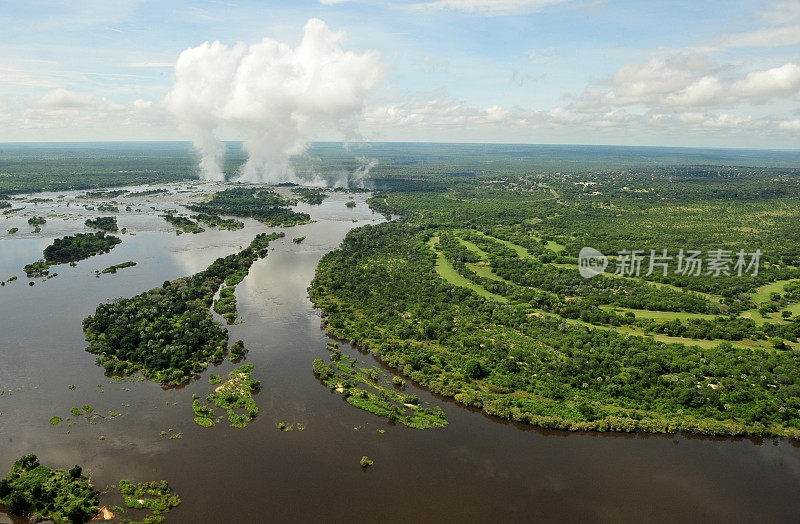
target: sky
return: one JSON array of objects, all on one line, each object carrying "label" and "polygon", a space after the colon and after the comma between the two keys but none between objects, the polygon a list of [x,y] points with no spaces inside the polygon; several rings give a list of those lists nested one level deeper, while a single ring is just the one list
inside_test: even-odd
[{"label": "sky", "polygon": [[[447,0],[366,0],[196,1],[95,0],[53,2],[31,0],[0,5],[0,141],[197,140],[186,124],[186,112],[177,111],[167,95],[188,83],[175,66],[181,54],[215,41],[226,50],[249,49],[267,39],[298,49],[310,20],[319,19],[336,39],[335,47],[362,59],[359,82],[346,79],[348,68],[340,67],[320,84],[338,95],[341,82],[351,86],[351,98],[341,114],[328,115],[336,125],[294,129],[301,140],[340,140],[541,143],[800,149],[800,1]],[[241,98],[237,120],[227,112],[209,124],[219,140],[238,140],[253,136],[252,130],[243,130]],[[214,96],[233,98],[238,79]],[[287,110],[292,118],[306,110],[296,99]],[[252,95],[272,100],[272,92],[264,85]],[[224,112],[220,104],[194,108],[198,111]],[[292,67],[304,68],[304,62],[295,55]]]}]

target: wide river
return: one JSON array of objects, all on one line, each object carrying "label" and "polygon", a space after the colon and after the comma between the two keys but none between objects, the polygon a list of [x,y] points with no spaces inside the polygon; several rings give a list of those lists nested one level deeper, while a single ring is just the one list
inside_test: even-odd
[{"label": "wide river", "polygon": [[[225,374],[235,366],[227,361],[184,388],[166,390],[151,382],[121,382],[106,376],[85,348],[81,321],[105,300],[131,296],[173,279],[200,271],[217,258],[240,250],[259,232],[277,230],[247,219],[245,229],[178,235],[158,214],[214,187],[170,185],[170,195],[118,198],[120,226],[129,230],[111,252],[79,262],[76,267],[55,266],[58,276],[30,287],[21,267],[38,259],[52,238],[87,230],[83,223],[95,201],[75,200],[76,192],[34,195],[54,202],[12,201],[25,209],[0,219],[0,280],[18,274],[19,279],[0,288],[0,465],[1,474],[22,454],[36,453],[44,464],[60,467],[81,464],[101,489],[123,478],[136,481],[168,479],[184,503],[168,515],[169,522],[340,521],[405,520],[409,521],[586,520],[795,521],[800,513],[800,446],[791,441],[551,432],[505,422],[409,386],[421,399],[444,408],[450,423],[446,428],[421,431],[397,425],[348,405],[339,394],[329,391],[311,372],[312,359],[327,359],[326,336],[306,291],[321,256],[338,246],[350,228],[384,220],[366,207],[364,194],[355,195],[356,208],[343,205],[350,196],[337,192],[318,206],[299,204],[297,209],[310,213],[315,223],[284,229],[286,237],[272,243],[269,256],[256,262],[236,291],[242,323],[229,327],[231,341],[242,339],[251,350],[247,357],[264,389],[255,397],[261,413],[247,428],[234,429],[225,421],[207,429],[193,424],[192,395],[209,393],[208,374]],[[51,416],[70,417],[71,407],[93,405],[97,418],[76,417],[51,426]],[[34,214],[50,215],[40,234],[32,234],[27,219]],[[95,271],[131,259],[139,265],[97,277]],[[342,343],[342,349],[373,367],[379,362]],[[279,431],[278,423],[304,424],[305,430]],[[366,454],[376,465],[363,471],[358,462]],[[298,236],[308,236],[300,245],[291,241]],[[0,522],[11,522],[2,512]]]}]

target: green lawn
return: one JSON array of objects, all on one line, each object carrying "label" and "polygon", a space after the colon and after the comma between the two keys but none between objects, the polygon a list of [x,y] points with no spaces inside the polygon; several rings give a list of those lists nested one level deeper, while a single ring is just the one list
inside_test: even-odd
[{"label": "green lawn", "polygon": [[642,318],[662,320],[668,321],[677,319],[681,320],[696,319],[703,319],[712,320],[717,316],[710,314],[679,312],[665,311],[655,311],[629,308],[601,305],[599,309],[611,310],[621,314],[629,311],[634,313],[637,318]]},{"label": "green lawn", "polygon": [[775,292],[782,293],[784,285],[800,280],[800,279],[791,279],[787,280],[777,281],[758,288],[752,296],[752,300],[756,303],[759,304],[769,299],[771,293]]},{"label": "green lawn", "polygon": [[438,237],[432,237],[428,243],[437,255],[435,268],[440,277],[452,284],[456,286],[468,288],[474,290],[479,296],[496,300],[505,303],[509,301],[504,297],[490,292],[481,286],[473,283],[458,273],[442,253],[436,250],[438,243]]}]

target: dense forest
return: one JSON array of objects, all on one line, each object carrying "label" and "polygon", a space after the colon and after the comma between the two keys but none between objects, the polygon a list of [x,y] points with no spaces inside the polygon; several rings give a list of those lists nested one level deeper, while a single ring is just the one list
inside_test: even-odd
[{"label": "dense forest", "polygon": [[97,514],[99,507],[98,492],[93,488],[90,479],[82,475],[82,468],[76,465],[69,470],[53,469],[41,464],[36,456],[31,454],[25,456],[14,462],[6,478],[0,480],[0,501],[13,516],[31,517],[33,522],[41,520],[49,520],[59,523],[80,523],[87,522]]},{"label": "dense forest", "polygon": [[201,213],[215,215],[227,215],[253,218],[270,226],[290,226],[309,222],[310,218],[308,214],[295,212],[288,207],[291,203],[270,189],[247,187],[237,187],[215,193],[209,201],[187,206],[191,210]]},{"label": "dense forest", "polygon": [[46,262],[52,264],[58,264],[68,262],[78,261],[111,250],[113,247],[122,242],[119,238],[112,235],[107,235],[101,231],[96,233],[80,233],[54,240],[52,244],[44,249],[43,253]]},{"label": "dense forest", "polygon": [[85,222],[86,226],[103,231],[110,232],[118,232],[118,226],[116,217],[112,216],[113,217],[99,217],[87,219]]},{"label": "dense forest", "polygon": [[[800,176],[792,170],[727,168],[700,168],[593,173],[452,177],[433,175],[388,181],[386,190],[375,193],[368,203],[381,214],[401,216],[400,220],[350,231],[340,249],[323,257],[310,291],[313,302],[325,312],[328,332],[367,349],[415,382],[493,415],[552,428],[603,430],[800,436],[800,368],[797,355],[800,320],[800,236],[795,225],[800,215]],[[613,274],[625,249],[677,253],[681,250],[762,251],[759,273],[676,275],[675,259],[664,269],[647,274],[647,260],[641,274]],[[608,272],[587,280],[578,273],[578,252],[587,245],[610,255]]]},{"label": "dense forest", "polygon": [[248,247],[237,253],[216,260],[207,269],[192,276],[165,282],[161,286],[131,298],[123,298],[97,307],[95,314],[86,318],[83,325],[89,346],[86,351],[99,355],[96,361],[110,372],[125,375],[140,372],[149,379],[171,387],[187,382],[196,374],[204,370],[209,362],[221,362],[227,350],[228,332],[212,318],[210,310],[216,292],[224,282],[242,281],[254,261],[267,255],[270,241],[285,236],[281,233],[258,234]]},{"label": "dense forest", "polygon": [[324,190],[318,188],[300,187],[292,187],[291,192],[299,196],[302,201],[312,205],[320,205],[328,196]]}]

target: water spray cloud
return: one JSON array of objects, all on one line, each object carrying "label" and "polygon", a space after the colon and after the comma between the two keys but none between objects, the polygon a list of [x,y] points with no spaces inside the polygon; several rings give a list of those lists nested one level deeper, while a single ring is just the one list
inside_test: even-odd
[{"label": "water spray cloud", "polygon": [[224,146],[219,137],[224,131],[243,139],[243,147],[250,157],[240,170],[236,180],[255,183],[302,182],[303,176],[294,172],[289,162],[290,157],[304,152],[308,142],[320,133],[336,133],[346,139],[355,139],[358,119],[362,114],[366,95],[381,82],[384,69],[378,53],[373,51],[358,53],[341,49],[342,33],[333,31],[320,19],[310,19],[305,27],[302,40],[295,48],[268,38],[252,45],[239,44],[229,47],[217,41],[184,50],[175,65],[176,82],[164,101],[167,108],[176,116],[181,127],[192,139],[201,157],[201,177],[208,180],[223,180]]}]

